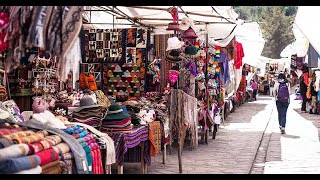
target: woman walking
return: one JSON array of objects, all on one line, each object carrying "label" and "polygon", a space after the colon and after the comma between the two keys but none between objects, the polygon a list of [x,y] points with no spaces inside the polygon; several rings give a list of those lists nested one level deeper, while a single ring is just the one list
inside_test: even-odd
[{"label": "woman walking", "polygon": [[278,76],[278,81],[275,82],[274,89],[274,93],[277,109],[278,113],[279,127],[281,131],[281,134],[285,134],[286,118],[287,111],[290,101],[290,84],[283,73],[280,73]]}]

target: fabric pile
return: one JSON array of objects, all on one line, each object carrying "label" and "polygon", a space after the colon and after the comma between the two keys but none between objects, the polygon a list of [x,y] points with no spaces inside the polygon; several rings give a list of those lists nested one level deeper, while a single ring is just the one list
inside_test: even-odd
[{"label": "fabric pile", "polygon": [[103,120],[101,128],[102,133],[103,132],[127,132],[131,130],[132,130],[131,120],[131,116],[127,113],[123,112],[123,110],[120,105],[119,105],[115,103],[110,106],[108,111],[107,114]]},{"label": "fabric pile", "polygon": [[86,157],[89,168],[89,174],[103,174],[104,172],[103,166],[102,163],[101,154],[99,146],[96,140],[96,136],[95,135],[90,133],[84,128],[79,125],[68,125],[67,124],[68,128],[62,130],[65,132],[71,135],[75,138],[76,138],[83,148],[86,154]]},{"label": "fabric pile", "polygon": [[76,172],[72,170],[74,165],[73,160],[74,161],[73,155],[68,144],[63,141],[60,136],[56,135],[51,135],[48,131],[44,130],[34,130],[14,124],[5,123],[0,126],[0,161],[5,160],[1,164],[9,167],[0,170],[3,173],[32,174],[72,174]]}]

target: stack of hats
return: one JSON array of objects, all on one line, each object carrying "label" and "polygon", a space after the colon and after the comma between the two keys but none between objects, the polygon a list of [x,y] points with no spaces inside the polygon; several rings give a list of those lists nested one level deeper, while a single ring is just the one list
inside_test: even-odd
[{"label": "stack of hats", "polygon": [[95,104],[93,100],[90,96],[84,96],[84,97],[80,99],[80,107],[73,109],[73,114],[72,121],[74,122],[78,122],[86,124],[98,129],[100,128],[102,120],[103,115],[103,111],[101,105]]},{"label": "stack of hats", "polygon": [[116,103],[113,103],[109,108],[107,114],[103,120],[101,128],[102,133],[103,132],[124,132],[129,131],[132,129],[131,122],[131,116],[127,113],[125,113],[121,107],[121,106]]},{"label": "stack of hats", "polygon": [[182,38],[189,39],[196,39],[198,37],[195,32],[194,29],[194,24],[192,19],[187,17],[184,17],[181,22],[181,23],[179,27],[180,30],[184,31],[184,33],[182,33]]},{"label": "stack of hats", "polygon": [[169,61],[170,62],[178,62],[182,60],[181,56],[180,58],[180,53],[181,53],[180,49],[184,44],[185,43],[181,41],[176,37],[171,37],[173,38],[169,38],[167,42],[167,47],[166,51],[170,51],[170,53],[166,56],[165,60]]}]

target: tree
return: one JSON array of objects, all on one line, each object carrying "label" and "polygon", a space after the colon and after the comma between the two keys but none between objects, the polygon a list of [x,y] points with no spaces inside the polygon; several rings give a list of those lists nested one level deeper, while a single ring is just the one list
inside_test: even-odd
[{"label": "tree", "polygon": [[259,23],[265,40],[266,40],[265,46],[263,50],[262,55],[267,57],[274,58],[280,58],[280,54],[283,49],[294,40],[294,35],[293,37],[291,22],[293,21],[297,11],[297,6],[234,6],[235,11],[239,14],[239,18],[248,21],[254,21]]},{"label": "tree", "polygon": [[264,22],[266,22],[262,24],[262,30],[266,41],[262,54],[264,56],[276,59],[280,58],[280,54],[285,47],[289,44],[293,42],[294,38],[294,36],[292,30],[291,22],[293,21],[293,16],[286,16],[286,11],[280,7],[278,6],[274,6],[276,7],[268,7],[267,9],[269,13]]}]

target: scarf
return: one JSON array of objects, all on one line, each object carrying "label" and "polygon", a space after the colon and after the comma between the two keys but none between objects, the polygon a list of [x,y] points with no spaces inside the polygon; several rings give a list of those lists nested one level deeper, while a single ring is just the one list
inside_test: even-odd
[{"label": "scarf", "polygon": [[44,24],[43,36],[45,37],[45,49],[49,51],[52,56],[56,56],[61,57],[62,48],[61,41],[62,18],[62,6],[48,6],[47,13]]},{"label": "scarf", "polygon": [[[82,14],[81,12],[82,6],[65,6],[63,10],[62,19],[62,48],[61,59],[58,64],[57,72],[62,81],[63,81],[67,80],[65,74],[67,74],[66,69],[66,65],[68,61],[70,62],[74,59],[66,58],[68,53],[72,53],[72,51],[70,51],[78,38],[82,25]],[[76,59],[78,63],[79,55],[79,49],[76,49],[77,54],[77,58]],[[77,48],[77,45],[73,47]]]},{"label": "scarf", "polygon": [[47,7],[49,6],[35,6],[33,20],[30,26],[29,33],[27,40],[27,44],[30,46],[39,47],[43,48],[44,47],[43,30],[44,22],[47,12]]},{"label": "scarf", "polygon": [[68,144],[64,143],[61,143],[57,145],[52,147],[59,155],[64,154],[70,152],[70,146],[69,148]]}]

